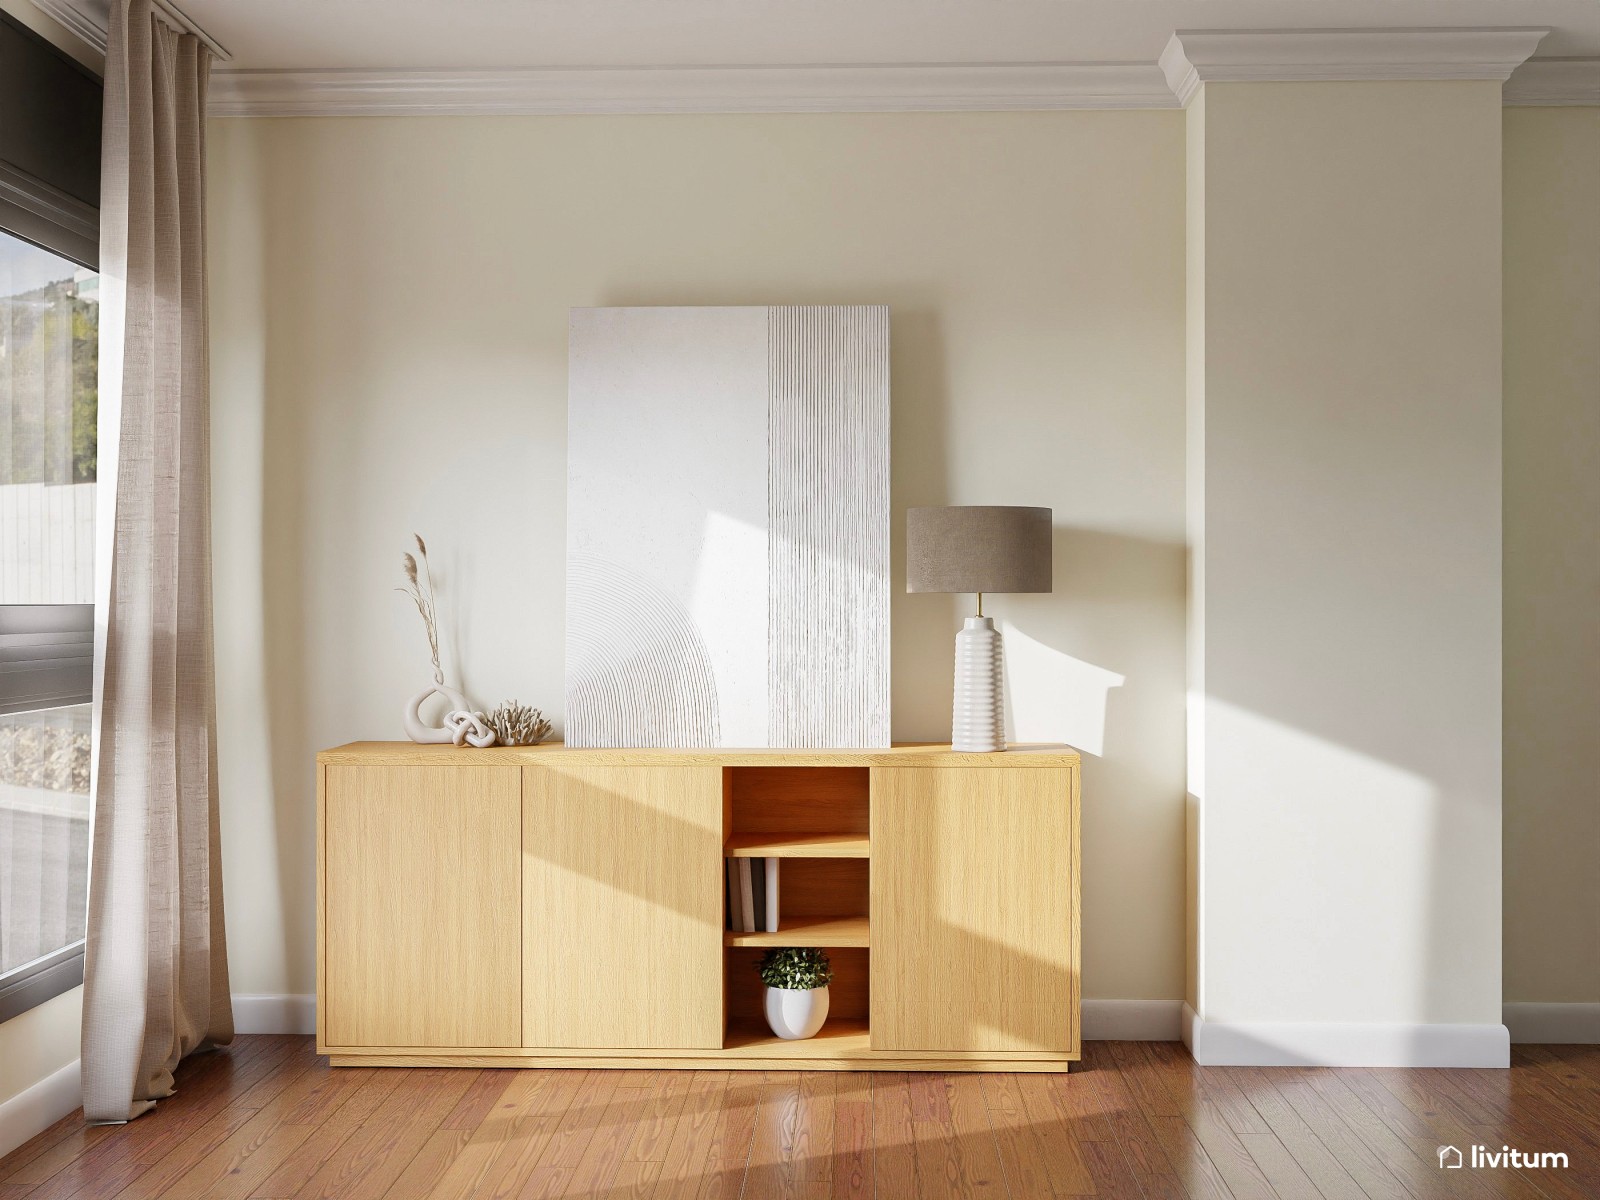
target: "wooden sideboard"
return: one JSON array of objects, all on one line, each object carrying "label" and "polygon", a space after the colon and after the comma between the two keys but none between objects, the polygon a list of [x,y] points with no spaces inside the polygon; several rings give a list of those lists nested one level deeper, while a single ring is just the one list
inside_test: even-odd
[{"label": "wooden sideboard", "polygon": [[[1018,748],[1003,754],[971,754],[916,744],[885,750],[585,750],[551,746],[482,749],[358,742],[318,755],[318,1050],[338,1065],[500,1066],[1063,1071],[1080,1055],[1079,756],[1061,748]],[[834,965],[829,1022],[814,1040],[783,1042],[765,1028],[757,960],[771,945],[826,947]],[[724,931],[724,856],[780,857],[780,933]]]}]

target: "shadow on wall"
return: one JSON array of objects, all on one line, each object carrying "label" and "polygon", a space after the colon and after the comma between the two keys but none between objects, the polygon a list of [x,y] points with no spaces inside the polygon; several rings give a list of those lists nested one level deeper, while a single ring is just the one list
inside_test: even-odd
[{"label": "shadow on wall", "polygon": [[1099,758],[1105,756],[1110,692],[1126,683],[1129,671],[1118,655],[1121,638],[1135,635],[1149,605],[1169,606],[1182,595],[1187,549],[1181,544],[1081,528],[1057,526],[1053,531],[1053,591],[1049,594],[1024,594],[993,598],[1005,635],[1005,732],[1008,741],[1063,741]]},{"label": "shadow on wall", "polygon": [[[1430,653],[1416,616],[1400,615],[1385,629],[1360,585],[1311,587],[1297,606],[1258,597],[1235,618],[1233,657],[1226,672],[1209,667],[1204,701],[1207,759],[1190,802],[1191,838],[1203,839],[1206,862],[1193,887],[1191,936],[1204,938],[1204,965],[1190,958],[1191,985],[1207,1021],[1256,1023],[1251,1031],[1207,1029],[1212,1052],[1238,1064],[1305,1055],[1306,1037],[1329,1039],[1326,1062],[1354,1052],[1375,1061],[1461,1061],[1462,1053],[1484,1054],[1482,1040],[1462,1052],[1451,1029],[1500,1024],[1498,970],[1499,930],[1484,889],[1498,890],[1499,777],[1483,774],[1473,756],[1444,751],[1446,729],[1477,727],[1483,687],[1466,676],[1448,685],[1437,668],[1451,656]],[[1360,1027],[1359,1050],[1341,1050],[1340,1030]],[[1392,668],[1379,674],[1370,665],[1386,644]],[[1284,1013],[1315,1026],[1278,1024]]]},{"label": "shadow on wall", "polygon": [[[1100,914],[1083,927],[1084,995],[1121,998],[1137,986],[1147,995],[1176,995],[1183,985],[1185,852],[1182,813],[1184,786],[1184,598],[1188,551],[1182,542],[1059,525],[1053,530],[1053,593],[985,597],[1005,635],[1004,682],[1008,740],[1066,742],[1083,751],[1082,841],[1097,850],[1084,856],[1082,885],[1085,911]],[[1147,948],[1152,963],[1169,963],[1172,975],[1150,975],[1130,985],[1121,949],[1131,942]],[[951,673],[949,650],[937,660],[948,690]],[[937,640],[949,648],[955,625],[947,624]]]}]

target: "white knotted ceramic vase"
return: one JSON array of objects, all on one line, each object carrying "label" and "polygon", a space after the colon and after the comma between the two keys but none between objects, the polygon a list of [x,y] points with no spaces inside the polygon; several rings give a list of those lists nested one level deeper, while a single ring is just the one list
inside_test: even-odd
[{"label": "white knotted ceramic vase", "polygon": [[812,1038],[823,1026],[829,1010],[829,990],[827,986],[810,989],[786,989],[767,986],[765,996],[765,1013],[769,1026],[775,1035],[786,1040],[798,1040]]},{"label": "white knotted ceramic vase", "polygon": [[445,725],[436,726],[428,724],[421,715],[421,707],[436,694],[443,698],[449,711],[466,709],[468,705],[466,698],[459,692],[442,684],[432,684],[427,688],[411,697],[405,705],[402,716],[403,727],[409,739],[420,744],[450,743],[453,739],[453,730]]},{"label": "white knotted ceramic vase", "polygon": [[988,752],[1004,750],[1002,675],[1002,639],[990,617],[966,617],[963,628],[956,634],[952,745],[955,751]]}]

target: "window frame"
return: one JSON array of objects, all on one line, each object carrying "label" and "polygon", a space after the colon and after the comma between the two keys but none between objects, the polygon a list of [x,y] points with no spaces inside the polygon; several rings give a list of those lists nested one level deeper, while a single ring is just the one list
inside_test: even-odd
[{"label": "window frame", "polygon": [[[0,604],[0,716],[92,703],[94,604]],[[82,984],[86,941],[81,939],[0,974],[0,1024]],[[36,681],[27,690],[6,681],[29,677]],[[42,679],[45,691],[37,690]]]},{"label": "window frame", "polygon": [[[25,118],[7,123],[0,141],[0,232],[98,273],[100,117],[99,78],[8,14],[0,13],[0,58],[8,68],[0,85],[0,101]],[[0,715],[92,702],[94,605],[90,604],[0,604]],[[0,1023],[82,984],[85,942],[81,939],[0,975]],[[49,95],[50,104],[29,104],[43,92]]]}]

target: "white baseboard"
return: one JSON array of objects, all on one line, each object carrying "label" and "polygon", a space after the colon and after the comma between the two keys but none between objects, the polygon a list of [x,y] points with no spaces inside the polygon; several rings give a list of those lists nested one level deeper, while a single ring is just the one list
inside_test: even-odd
[{"label": "white baseboard", "polygon": [[0,1104],[0,1157],[6,1155],[81,1106],[80,1060],[75,1060],[49,1076]]},{"label": "white baseboard", "polygon": [[1081,1004],[1082,1040],[1095,1041],[1121,1040],[1132,1041],[1181,1041],[1181,1018],[1182,1002],[1177,1000],[1128,1000],[1084,999]]},{"label": "white baseboard", "polygon": [[240,1034],[314,1034],[316,1030],[315,995],[243,995],[235,994],[232,998],[235,1033]]},{"label": "white baseboard", "polygon": [[1600,1003],[1505,1003],[1503,1007],[1503,1020],[1513,1044],[1600,1044]]},{"label": "white baseboard", "polygon": [[1206,1065],[1271,1066],[1372,1066],[1504,1068],[1510,1065],[1510,1036],[1504,1024],[1457,1024],[1221,1022],[1204,1020],[1185,1004],[1183,1018],[1184,1039],[1197,1063]]}]

